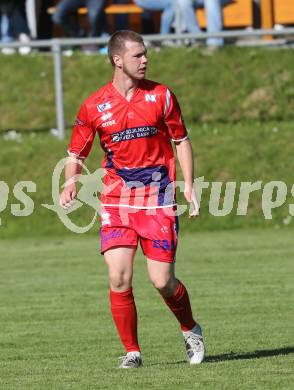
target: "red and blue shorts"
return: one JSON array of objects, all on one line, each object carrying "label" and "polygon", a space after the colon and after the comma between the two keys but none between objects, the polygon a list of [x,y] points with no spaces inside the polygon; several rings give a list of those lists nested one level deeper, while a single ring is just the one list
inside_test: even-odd
[{"label": "red and blue shorts", "polygon": [[150,209],[136,209],[127,207],[109,206],[103,206],[101,214],[101,227],[100,231],[101,241],[101,254],[112,248],[123,246],[132,246],[137,247],[139,240],[142,249],[145,256],[153,260],[171,263],[175,261],[175,257],[177,244],[178,228],[178,218],[175,214],[177,208],[173,207]]}]

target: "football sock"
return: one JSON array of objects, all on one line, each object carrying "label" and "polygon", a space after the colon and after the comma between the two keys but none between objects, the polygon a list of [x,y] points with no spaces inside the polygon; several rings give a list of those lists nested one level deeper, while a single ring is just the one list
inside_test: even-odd
[{"label": "football sock", "polygon": [[111,311],[113,319],[122,342],[127,352],[136,351],[140,352],[140,348],[138,343],[137,330],[137,314],[132,288],[129,288],[128,290],[121,292],[116,292],[110,289],[110,299]]},{"label": "football sock", "polygon": [[189,297],[188,293],[184,285],[179,281],[178,287],[176,289],[172,297],[166,297],[162,295],[165,302],[170,309],[174,314],[179,322],[183,332],[193,329],[196,324],[193,318]]}]

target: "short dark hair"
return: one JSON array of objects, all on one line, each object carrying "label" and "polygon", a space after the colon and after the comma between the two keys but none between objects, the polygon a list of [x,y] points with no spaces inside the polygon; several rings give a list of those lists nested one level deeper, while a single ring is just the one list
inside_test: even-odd
[{"label": "short dark hair", "polygon": [[143,39],[141,35],[133,31],[129,30],[120,30],[112,34],[108,43],[108,56],[112,65],[114,66],[113,56],[116,54],[119,54],[125,49],[125,45],[126,41],[138,42],[139,43],[144,45],[144,43]]}]

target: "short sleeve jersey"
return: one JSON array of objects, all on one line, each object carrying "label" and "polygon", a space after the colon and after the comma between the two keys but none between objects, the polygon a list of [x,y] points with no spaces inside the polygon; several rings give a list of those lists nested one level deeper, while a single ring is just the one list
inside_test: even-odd
[{"label": "short sleeve jersey", "polygon": [[148,208],[169,207],[175,204],[174,185],[176,178],[176,171],[174,155],[171,141],[181,141],[188,138],[186,129],[176,97],[166,86],[149,80],[141,80],[129,102],[119,93],[111,82],[101,88],[84,102],[79,111],[73,130],[68,152],[82,159],[86,158],[90,152],[95,135],[98,134],[101,146],[105,153],[102,165],[105,171],[103,180],[104,184],[104,189],[101,195],[101,204],[108,205],[130,206],[140,208]]}]

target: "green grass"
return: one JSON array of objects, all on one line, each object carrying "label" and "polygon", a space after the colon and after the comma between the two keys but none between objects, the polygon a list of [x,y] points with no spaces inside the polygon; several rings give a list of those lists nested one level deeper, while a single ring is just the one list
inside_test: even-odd
[{"label": "green grass", "polygon": [[241,230],[226,232],[202,232],[182,235],[178,254],[177,269],[178,277],[184,281],[189,290],[194,311],[204,329],[207,348],[207,360],[202,366],[190,367],[186,364],[181,336],[176,322],[148,282],[143,256],[138,254],[135,265],[134,291],[137,301],[139,320],[139,333],[144,359],[144,369],[128,372],[116,370],[116,359],[123,351],[110,318],[106,270],[102,257],[97,255],[97,239],[91,236],[18,239],[2,240],[0,246],[1,301],[0,310],[0,389],[160,389],[164,388],[191,389],[291,389],[293,385],[294,342],[293,318],[293,233],[289,229],[280,234],[275,230]]},{"label": "green grass", "polygon": [[[184,115],[189,126],[194,123],[235,123],[242,121],[294,120],[294,58],[292,50],[279,49],[226,47],[210,57],[204,56],[200,49],[188,49],[183,47],[175,49],[164,49],[159,52],[150,51],[148,77],[166,84],[176,93],[182,106]],[[1,106],[0,131],[9,129],[32,130],[47,130],[56,126],[55,116],[53,58],[48,54],[33,54],[25,57],[16,55],[8,57],[0,54],[0,70],[5,76],[0,85],[0,102]],[[66,126],[71,127],[78,109],[84,98],[111,79],[112,68],[105,57],[99,55],[91,57],[77,54],[72,57],[63,59],[64,93]]]},{"label": "green grass", "polygon": [[[280,229],[294,225],[289,212],[289,204],[294,203],[291,191],[293,183],[292,157],[294,144],[293,135],[294,105],[294,58],[292,50],[276,49],[226,47],[210,57],[204,56],[200,49],[164,49],[159,52],[150,51],[150,66],[148,77],[166,83],[178,95],[196,155],[197,177],[204,176],[206,181],[236,181],[238,193],[241,181],[262,181],[263,185],[270,181],[284,181],[288,188],[287,199],[284,205],[273,211],[273,220],[265,220],[261,207],[261,190],[252,195],[249,202],[249,214],[245,217],[235,216],[238,198],[236,195],[233,210],[228,216],[217,218],[210,215],[209,210],[210,189],[204,190],[201,211],[202,216],[197,223],[187,223],[187,218],[182,218],[181,225],[183,229],[191,231],[257,227],[274,227]],[[0,215],[0,238],[39,235],[63,235],[68,232],[54,213],[42,207],[44,203],[51,204],[51,175],[56,164],[65,154],[71,131],[67,131],[65,142],[61,142],[44,132],[56,126],[55,119],[54,90],[52,58],[51,54],[37,53],[27,56],[0,56],[0,70],[6,76],[0,83],[0,101],[1,107],[0,132],[10,129],[23,130],[21,142],[6,141],[0,136],[0,161],[1,171],[0,180],[9,183],[9,197],[7,205],[3,211],[1,192]],[[65,113],[67,128],[71,127],[82,100],[110,79],[112,70],[106,58],[102,56],[85,56],[76,54],[70,58],[63,58]],[[36,192],[30,194],[35,204],[34,213],[27,217],[16,217],[11,215],[11,204],[19,203],[13,194],[13,187],[21,180],[31,180],[37,184]],[[101,165],[102,156],[101,149],[97,140],[87,164],[91,172]],[[73,214],[73,219],[82,226],[87,225],[94,211],[84,206]]]},{"label": "green grass", "polygon": [[[292,122],[279,122],[230,124],[191,126],[190,133],[196,157],[196,177],[204,176],[206,181],[237,182],[237,188],[233,211],[225,217],[216,217],[211,215],[209,211],[210,188],[203,191],[203,199],[201,205],[201,216],[197,223],[181,217],[181,225],[183,229],[193,231],[206,229],[210,230],[240,228],[258,226],[263,227],[275,227],[281,229],[285,227],[293,227],[293,218],[289,217],[289,204],[294,203],[291,193],[293,182],[292,158],[294,145],[293,130]],[[0,158],[1,174],[0,179],[8,183],[10,192],[8,203],[5,210],[0,213],[1,222],[0,231],[0,237],[65,234],[69,232],[62,224],[55,213],[41,206],[44,204],[52,204],[51,178],[55,166],[60,159],[64,157],[69,137],[62,142],[48,135],[40,134],[35,136],[23,134],[21,142],[5,141],[0,136],[0,145],[1,151]],[[263,186],[270,181],[284,181],[288,188],[288,195],[284,205],[272,211],[273,220],[265,220],[261,206],[261,190],[250,196],[249,207],[249,212],[247,216],[237,216],[236,212],[239,194],[240,182],[245,181],[255,182],[261,180]],[[29,194],[34,202],[35,208],[33,214],[26,217],[16,217],[11,214],[11,204],[20,203],[13,194],[13,187],[21,180],[30,180],[36,183],[36,192]],[[72,214],[72,218],[80,226],[86,226],[93,217],[93,209],[85,206]],[[96,139],[91,155],[86,163],[92,173],[101,165],[102,155],[101,149]],[[179,203],[183,204],[183,198],[179,196]],[[95,228],[91,231],[95,233]]]}]

